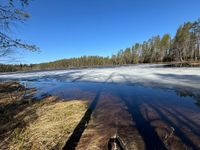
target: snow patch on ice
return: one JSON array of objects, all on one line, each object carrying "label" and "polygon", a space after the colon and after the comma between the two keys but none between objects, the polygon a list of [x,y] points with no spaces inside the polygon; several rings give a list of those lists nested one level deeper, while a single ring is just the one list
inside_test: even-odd
[{"label": "snow patch on ice", "polygon": [[49,77],[56,78],[62,78],[62,80],[71,81],[75,82],[76,81],[80,81],[103,82],[121,83],[136,84],[140,84],[152,86],[167,86],[168,88],[178,86],[197,89],[200,90],[200,68],[172,68],[162,67],[162,65],[151,65],[140,65],[128,66],[109,68],[96,68],[86,69],[68,70],[64,70],[36,72],[19,73],[5,74],[0,74],[0,80],[14,79],[18,80],[23,79],[33,79]]}]

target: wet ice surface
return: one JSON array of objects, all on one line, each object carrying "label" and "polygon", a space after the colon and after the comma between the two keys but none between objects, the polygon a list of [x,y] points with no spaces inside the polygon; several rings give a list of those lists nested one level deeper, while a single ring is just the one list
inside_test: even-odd
[{"label": "wet ice surface", "polygon": [[21,73],[4,74],[0,74],[0,79],[36,79],[46,77],[55,78],[60,80],[71,81],[85,81],[100,82],[104,82],[108,77],[113,76],[106,82],[125,83],[134,83],[132,84],[138,83],[147,85],[158,84],[164,86],[172,87],[173,86],[179,86],[190,87],[200,89],[200,82],[196,81],[200,80],[200,68],[185,68],[163,67],[163,65],[137,65],[133,66],[122,67],[104,68],[100,68],[69,70],[46,71]]},{"label": "wet ice surface", "polygon": [[199,140],[200,142],[200,107],[198,106],[200,91],[200,68],[165,68],[161,65],[136,65],[136,66],[109,68],[73,70],[25,73],[21,73],[5,75],[0,75],[0,80],[12,79],[16,79],[22,82],[27,82],[28,87],[34,87],[38,90],[35,96],[40,97],[43,95],[54,95],[67,100],[75,99],[86,100],[90,102],[89,110],[87,114],[89,118],[86,129],[82,127],[83,123],[79,124],[75,132],[76,136],[72,136],[71,140],[68,141],[67,146],[71,148],[77,147],[77,149],[97,149],[97,147],[101,149],[105,148],[110,137],[114,135],[117,129],[120,136],[125,142],[130,149],[187,149],[188,147],[194,149],[200,149]]}]

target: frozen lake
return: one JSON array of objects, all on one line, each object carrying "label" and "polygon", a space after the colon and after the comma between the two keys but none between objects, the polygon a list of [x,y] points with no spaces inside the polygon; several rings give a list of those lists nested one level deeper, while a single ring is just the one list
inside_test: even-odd
[{"label": "frozen lake", "polygon": [[18,80],[22,82],[26,82],[29,87],[38,89],[35,96],[39,97],[45,95],[54,95],[66,100],[77,99],[85,100],[89,101],[88,113],[86,118],[87,128],[83,128],[80,123],[65,146],[68,148],[87,149],[93,147],[104,149],[110,137],[113,136],[117,129],[119,135],[125,142],[130,149],[179,149],[181,150],[190,148],[193,149],[200,149],[200,73],[200,68],[172,68],[161,65],[137,65],[133,66],[128,66],[108,68],[77,69],[69,70],[45,71],[20,73],[0,74],[0,81],[13,80]]},{"label": "frozen lake", "polygon": [[181,68],[169,67],[165,67],[161,64],[162,65],[139,65],[123,67],[103,68],[82,69],[66,70],[49,71],[31,72],[22,73],[0,74],[0,80],[13,79],[22,80],[26,79],[27,80],[31,80],[45,78],[50,78],[67,81],[78,81],[101,82],[116,83],[135,84],[139,84],[153,86],[159,86],[170,88],[179,86],[180,87],[198,89],[200,89],[200,67],[194,68],[189,68],[185,67]]}]

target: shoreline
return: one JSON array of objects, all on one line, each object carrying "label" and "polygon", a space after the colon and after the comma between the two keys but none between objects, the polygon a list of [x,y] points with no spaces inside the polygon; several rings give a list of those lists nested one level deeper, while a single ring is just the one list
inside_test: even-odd
[{"label": "shoreline", "polygon": [[[4,149],[16,150],[19,149],[43,149],[47,147],[54,149],[62,149],[68,139],[84,114],[87,108],[87,102],[79,100],[73,100],[65,101],[54,96],[48,96],[38,100],[33,99],[32,95],[35,91],[32,89],[27,89],[21,85],[17,82],[8,82],[0,85],[0,119],[0,147]],[[26,91],[26,96],[22,97],[24,91]]]},{"label": "shoreline", "polygon": [[53,71],[70,70],[75,70],[80,69],[78,70],[87,69],[104,68],[113,68],[127,66],[144,65],[151,65],[158,64],[162,65],[162,64],[167,67],[192,67],[197,68],[195,67],[200,67],[200,61],[184,61],[182,62],[163,62],[147,63],[130,64],[118,65],[107,65],[101,66],[103,65],[95,66],[91,66],[75,67],[62,68],[52,69],[42,69],[44,70],[40,69],[26,70],[21,71],[5,72],[0,72],[0,75],[8,74],[23,73],[38,72],[49,71]]}]

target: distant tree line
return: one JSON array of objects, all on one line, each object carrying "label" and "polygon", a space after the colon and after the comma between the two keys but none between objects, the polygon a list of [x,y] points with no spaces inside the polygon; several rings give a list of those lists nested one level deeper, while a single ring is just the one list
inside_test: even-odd
[{"label": "distant tree line", "polygon": [[117,54],[112,56],[111,59],[113,63],[117,65],[125,64],[146,63],[165,62],[180,61],[178,62],[189,61],[199,61],[200,59],[200,19],[192,23],[190,22],[185,23],[179,27],[174,38],[173,38],[168,34],[163,35],[162,37],[158,36],[155,36],[146,41],[142,43],[137,43],[135,44],[131,47],[127,48],[124,50],[120,50]]},{"label": "distant tree line", "polygon": [[200,61],[200,19],[196,20],[198,21],[193,22],[189,22],[185,23],[178,28],[176,33],[174,37],[172,37],[168,34],[163,35],[162,37],[158,36],[155,36],[146,41],[142,43],[136,43],[130,47],[120,51],[116,54],[115,54],[110,57],[88,56],[84,56],[77,58],[65,59],[52,62],[38,64],[24,65],[1,65],[0,71],[14,71],[33,70],[56,69],[60,69],[76,67],[84,67],[99,66],[122,65],[130,64],[145,63],[173,62],[174,61],[178,62],[191,61]]}]

